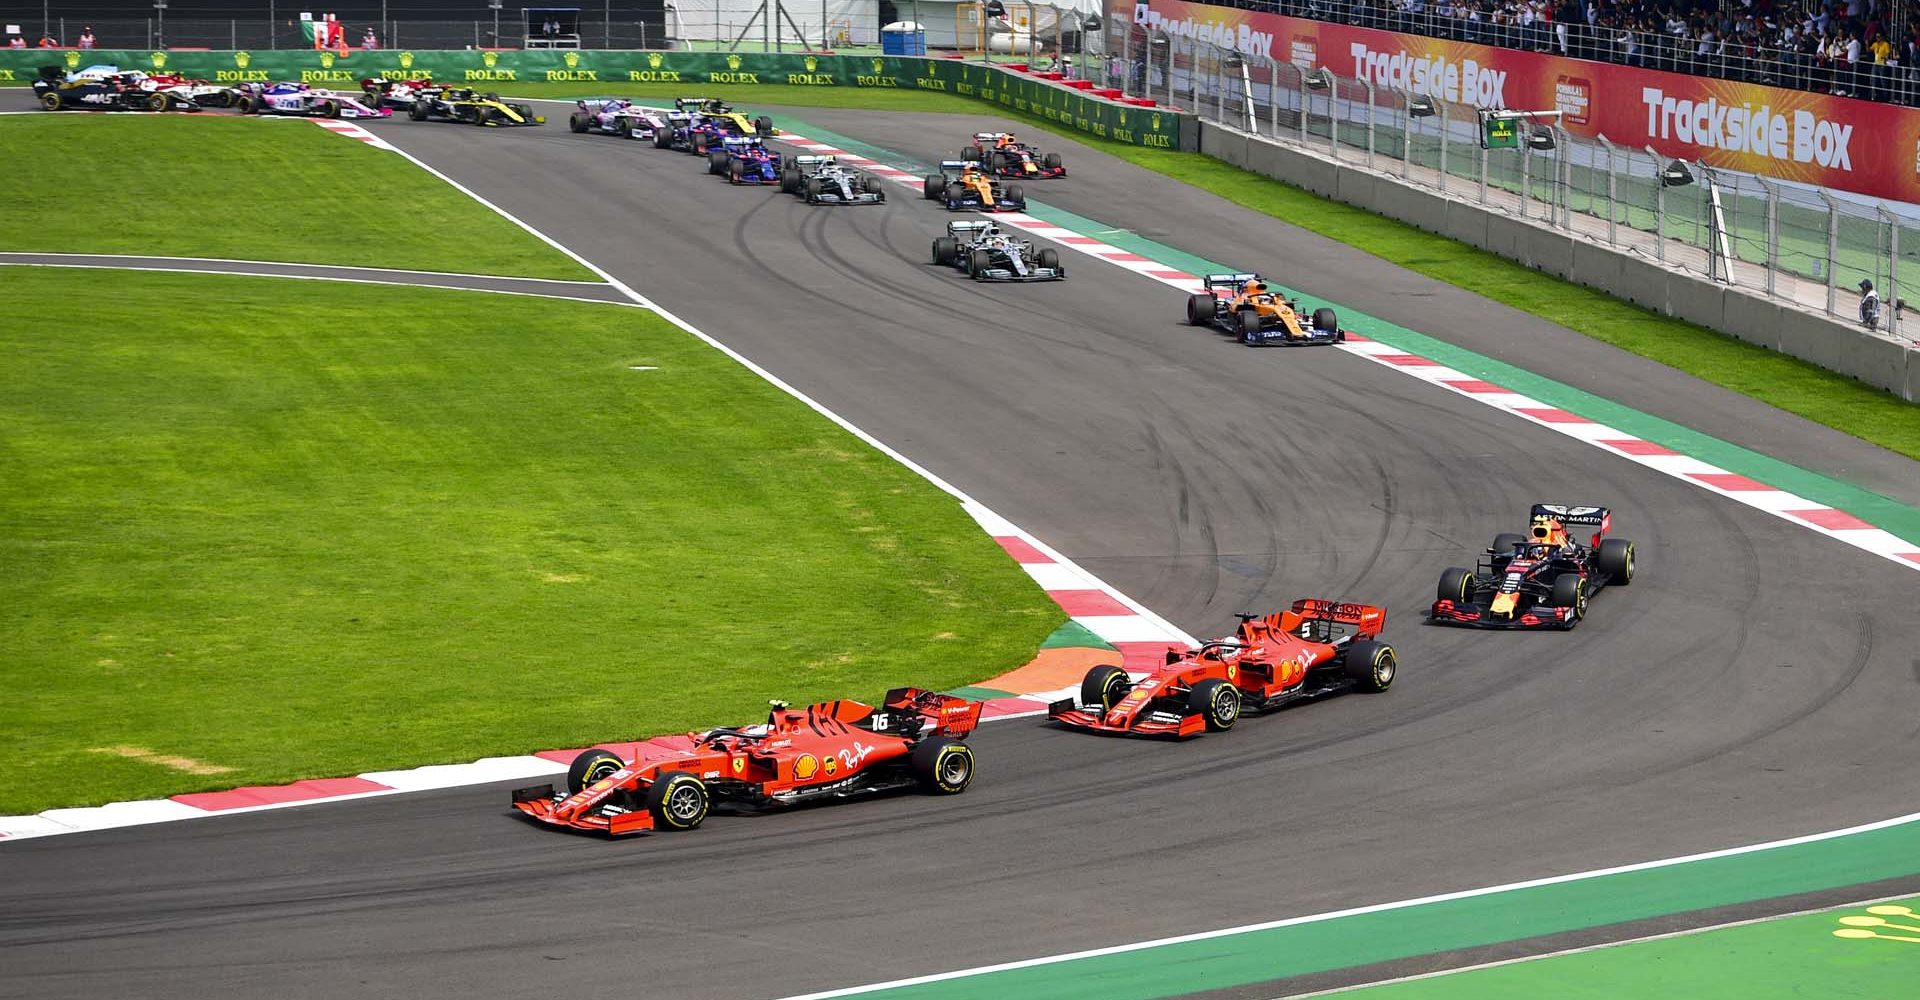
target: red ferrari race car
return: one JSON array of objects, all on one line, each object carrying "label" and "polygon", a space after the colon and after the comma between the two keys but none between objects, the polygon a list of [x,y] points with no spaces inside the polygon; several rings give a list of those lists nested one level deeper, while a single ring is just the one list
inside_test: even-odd
[{"label": "red ferrari race car", "polygon": [[[1529,535],[1499,533],[1475,569],[1449,568],[1442,575],[1428,621],[1437,624],[1509,629],[1571,629],[1585,616],[1589,598],[1609,584],[1628,585],[1634,576],[1634,543],[1624,538],[1606,537],[1611,529],[1610,511],[1605,507],[1555,504],[1533,504]],[[1588,543],[1573,539],[1567,529],[1570,524],[1594,528]]]},{"label": "red ferrari race car", "polygon": [[1066,172],[1059,153],[1043,153],[1016,139],[1013,133],[980,132],[974,134],[971,144],[962,151],[961,159],[980,164],[985,171],[997,177],[1036,179],[1063,177]]},{"label": "red ferrari race car", "polygon": [[1379,639],[1386,612],[1374,606],[1301,598],[1284,611],[1264,616],[1243,614],[1234,639],[1206,643],[1194,650],[1169,649],[1165,664],[1136,683],[1118,666],[1095,666],[1085,676],[1078,698],[1061,699],[1049,705],[1049,717],[1057,723],[1102,733],[1183,738],[1232,728],[1245,710],[1267,711],[1290,703],[1357,688],[1369,692],[1386,691],[1398,671],[1394,648]]},{"label": "red ferrari race car", "polygon": [[847,699],[797,709],[775,701],[766,724],[688,733],[683,748],[662,740],[640,745],[634,761],[602,748],[583,751],[571,764],[564,793],[547,784],[514,790],[512,806],[532,819],[555,826],[615,835],[656,830],[692,830],[700,825],[715,802],[760,807],[851,796],[916,785],[934,794],[957,794],[968,788],[974,774],[974,755],[963,741],[978,724],[983,704],[952,696],[908,687],[889,691],[880,708]]}]

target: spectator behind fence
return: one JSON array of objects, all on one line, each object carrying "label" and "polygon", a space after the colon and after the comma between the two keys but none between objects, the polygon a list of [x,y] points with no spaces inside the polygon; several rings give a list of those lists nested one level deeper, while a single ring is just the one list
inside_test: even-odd
[{"label": "spectator behind fence", "polygon": [[373,27],[369,26],[365,30],[360,46],[363,51],[373,51],[379,48],[375,30]]},{"label": "spectator behind fence", "polygon": [[82,50],[90,50],[95,48],[96,44],[96,40],[90,25],[86,25],[78,39],[77,47]]},{"label": "spectator behind fence", "polygon": [[1870,331],[1876,331],[1879,322],[1881,302],[1871,280],[1864,279],[1857,285],[1862,294],[1859,309],[1860,322]]},{"label": "spectator behind fence", "polygon": [[9,38],[8,47],[14,49],[25,49],[27,46],[24,37],[16,35]]},{"label": "spectator behind fence", "polygon": [[49,49],[59,47],[57,40],[48,35],[42,35],[37,43],[37,47],[43,49]]}]

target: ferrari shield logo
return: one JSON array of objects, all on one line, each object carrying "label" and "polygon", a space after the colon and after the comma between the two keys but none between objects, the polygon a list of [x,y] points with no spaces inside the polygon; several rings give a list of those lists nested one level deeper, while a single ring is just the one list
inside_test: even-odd
[{"label": "ferrari shield logo", "polygon": [[650,68],[654,69],[658,69],[663,65],[664,59],[663,55],[657,52],[652,52],[647,55],[647,61]]},{"label": "ferrari shield logo", "polygon": [[744,758],[736,757],[731,761],[731,768],[734,774],[738,775],[743,772],[745,766],[745,762]]},{"label": "ferrari shield logo", "polygon": [[498,54],[491,51],[487,51],[482,54],[483,63],[486,68],[491,69],[495,67],[498,59]]},{"label": "ferrari shield logo", "polygon": [[167,53],[163,52],[154,52],[150,54],[150,59],[152,66],[156,69],[163,69],[168,59]]},{"label": "ferrari shield logo", "polygon": [[411,69],[414,61],[414,54],[409,51],[404,51],[399,54],[399,64],[402,69]]},{"label": "ferrari shield logo", "polygon": [[576,68],[579,62],[579,54],[573,51],[569,51],[564,54],[563,60],[569,69]]},{"label": "ferrari shield logo", "polygon": [[245,69],[250,65],[251,57],[250,53],[245,51],[235,52],[233,57],[236,67],[240,69]]}]

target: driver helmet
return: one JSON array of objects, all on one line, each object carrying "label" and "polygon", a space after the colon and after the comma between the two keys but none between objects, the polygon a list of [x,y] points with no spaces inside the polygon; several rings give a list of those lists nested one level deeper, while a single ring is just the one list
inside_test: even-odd
[{"label": "driver helmet", "polygon": [[1533,542],[1557,546],[1564,546],[1568,540],[1563,524],[1556,518],[1543,514],[1532,517],[1530,535]]},{"label": "driver helmet", "polygon": [[1002,133],[996,139],[996,147],[1003,147],[1012,146],[1015,142],[1015,136],[1011,133]]},{"label": "driver helmet", "polygon": [[1243,288],[1243,293],[1250,296],[1264,294],[1268,292],[1268,285],[1263,281],[1259,279],[1254,279],[1247,282]]}]

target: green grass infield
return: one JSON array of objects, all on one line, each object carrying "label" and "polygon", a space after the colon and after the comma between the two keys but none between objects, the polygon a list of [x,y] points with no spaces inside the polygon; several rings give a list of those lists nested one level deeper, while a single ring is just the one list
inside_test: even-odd
[{"label": "green grass infield", "polygon": [[950,498],[713,349],[642,309],[493,294],[221,276],[16,268],[5,268],[10,310],[0,330],[0,524],[0,722],[0,814],[574,746],[757,719],[769,699],[873,698],[894,684],[952,688],[1022,664],[1065,616]]},{"label": "green grass infield", "polygon": [[335,135],[308,122],[208,114],[155,116],[42,113],[0,117],[0,174],[15,179],[0,215],[0,250],[215,257],[583,280],[596,280],[587,269],[398,155]]},{"label": "green grass infield", "polygon": [[983,115],[1011,118],[1072,139],[1145,168],[1380,257],[1408,269],[1482,295],[1612,345],[1913,458],[1920,458],[1920,409],[1883,391],[1811,364],[1680,321],[1368,211],[1341,204],[1199,154],[1171,152],[1104,140],[1012,109],[954,95],[913,91],[789,86],[642,84],[529,84],[516,86],[515,95],[554,98],[609,95],[667,99],[694,90],[753,109],[761,106],[822,107]]}]

